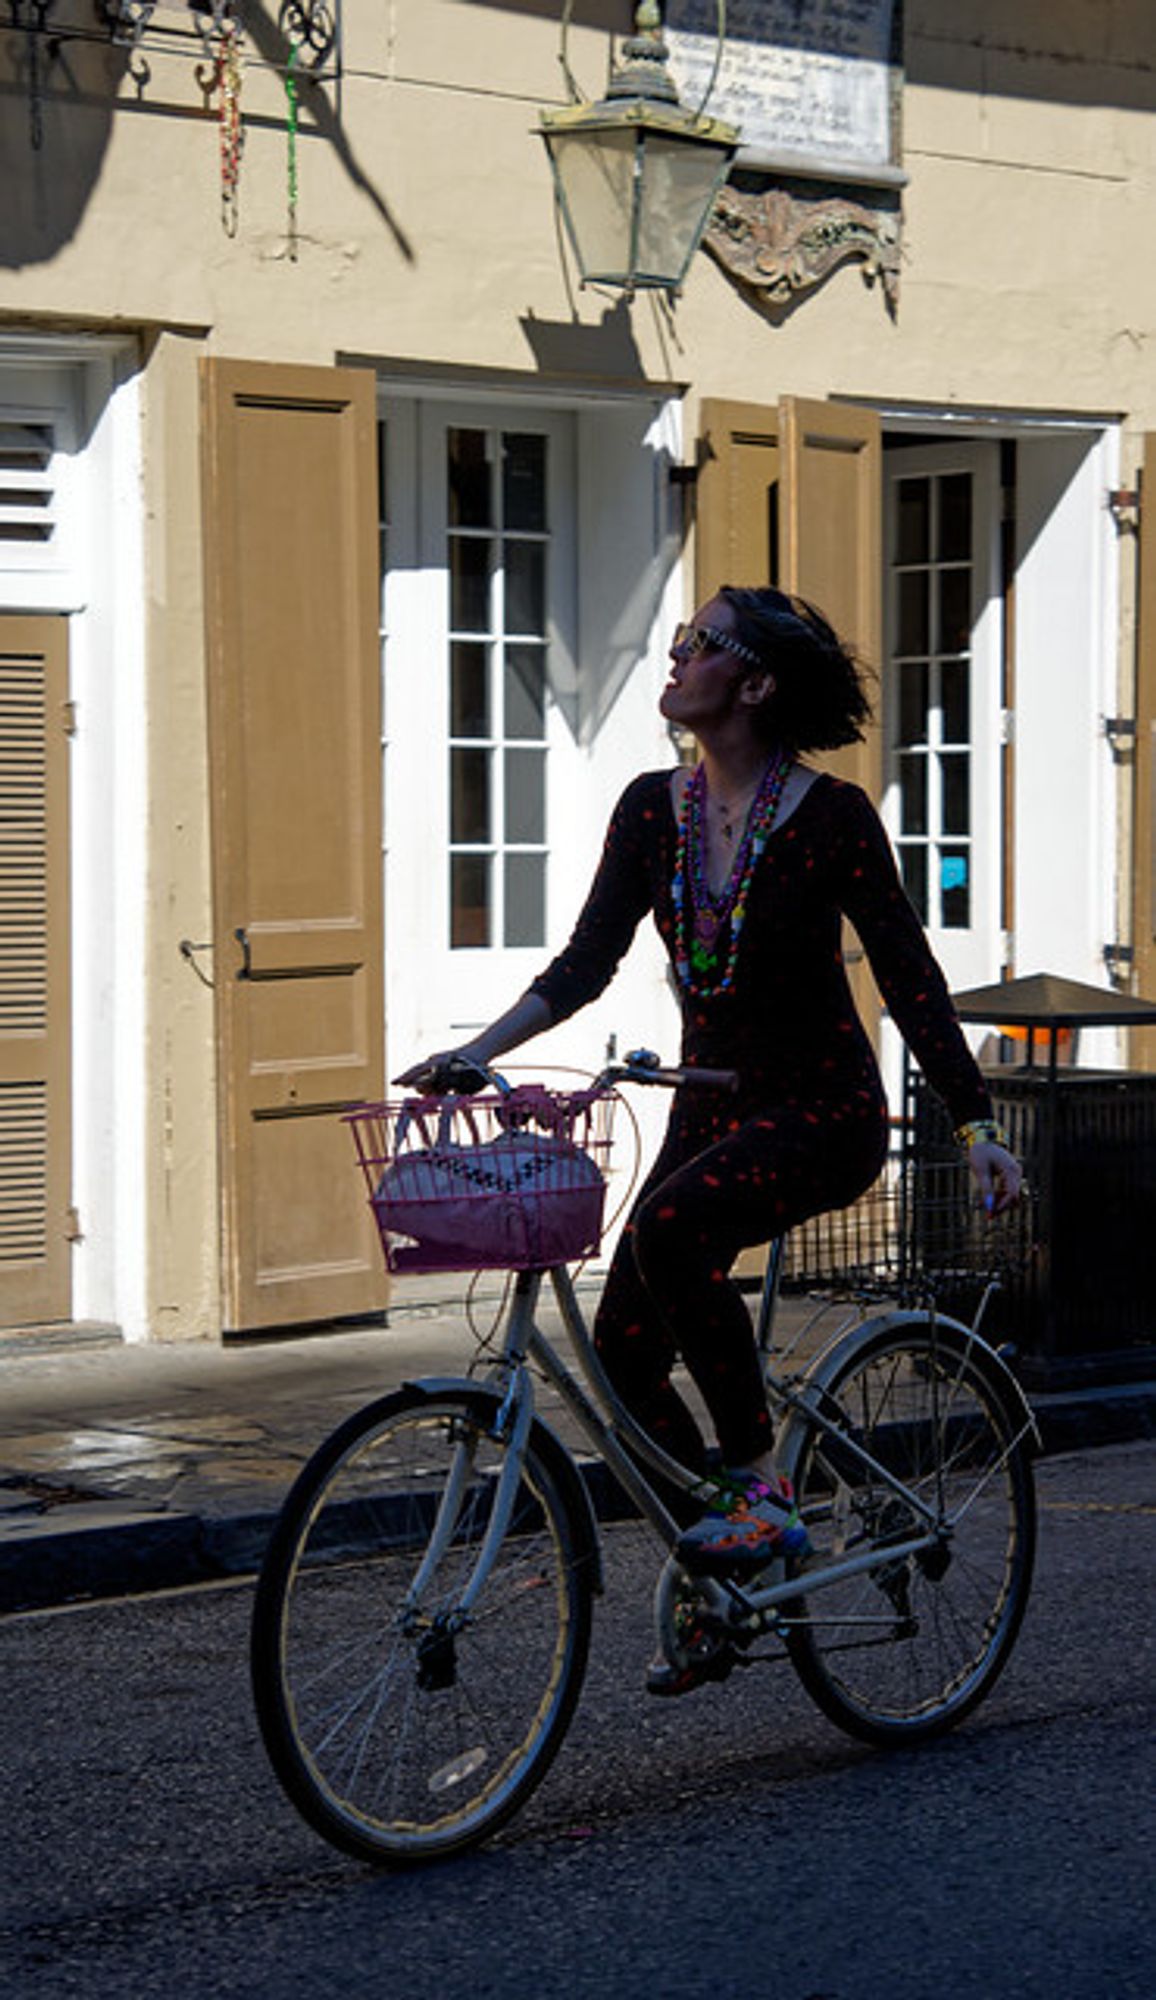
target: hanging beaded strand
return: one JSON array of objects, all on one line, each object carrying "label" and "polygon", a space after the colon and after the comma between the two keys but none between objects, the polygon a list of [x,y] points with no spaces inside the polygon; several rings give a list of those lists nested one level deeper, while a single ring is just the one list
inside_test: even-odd
[{"label": "hanging beaded strand", "polygon": [[238,228],[240,167],[244,144],[244,132],[241,109],[242,72],[240,31],[234,23],[226,21],[222,28],[217,59],[218,78],[222,222],[227,234],[234,238]]},{"label": "hanging beaded strand", "polygon": [[[751,880],[774,826],[783,789],[794,760],[783,752],[767,767],[749,814],[744,834],[726,883],[718,896],[711,894],[705,875],[705,770],[697,765],[683,793],[672,895],[675,913],[675,968],[681,986],[701,997],[712,997],[732,989],[740,941],[746,918]],[[729,917],[730,941],[721,976],[709,983],[719,964],[717,941]]]},{"label": "hanging beaded strand", "polygon": [[299,98],[296,71],[299,55],[299,45],[294,41],[290,47],[285,82],[287,105],[287,243],[289,260],[296,261],[298,256],[298,154]]}]

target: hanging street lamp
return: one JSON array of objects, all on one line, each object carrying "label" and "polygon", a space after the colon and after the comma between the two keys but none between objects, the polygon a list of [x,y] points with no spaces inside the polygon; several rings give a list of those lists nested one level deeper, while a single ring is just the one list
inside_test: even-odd
[{"label": "hanging street lamp", "polygon": [[662,289],[677,297],[738,146],[738,129],[683,106],[668,67],[657,0],[644,0],[635,8],[634,33],[626,39],[603,99],[540,112],[540,130],[550,158],[557,197],[583,282],[620,287],[629,297],[640,288]]}]

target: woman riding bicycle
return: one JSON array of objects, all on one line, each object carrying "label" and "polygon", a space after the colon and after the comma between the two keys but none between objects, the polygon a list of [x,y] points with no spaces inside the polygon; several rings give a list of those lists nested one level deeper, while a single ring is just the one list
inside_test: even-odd
[{"label": "woman riding bicycle", "polygon": [[899,879],[886,833],[864,792],[802,763],[803,755],[860,740],[870,710],[854,660],[817,609],[776,590],[723,587],[675,637],[660,713],[698,739],[698,767],[645,773],[627,788],[612,816],[601,861],[569,943],[509,1010],[465,1045],[415,1064],[398,1082],[429,1089],[450,1060],[485,1065],[574,1013],[605,989],[644,915],[652,914],[676,972],[683,1022],[682,1063],[738,1072],[736,1094],[697,1089],[676,1093],[665,1138],[616,1249],[595,1323],[596,1346],[613,1384],[643,1427],[683,1465],[706,1470],[705,1442],[670,1373],[681,1355],[713,1420],[725,1471],[706,1514],[686,1528],[677,1550],[686,1567],[735,1575],[807,1546],[790,1491],[773,1471],[770,1417],[748,1307],[728,1275],[738,1251],[779,1235],[811,1215],[855,1201],[881,1170],[888,1145],[888,1109],[873,1052],[850,995],[841,948],[842,917],[854,923],[887,1006],[927,1078],[945,1102],[988,1211],[997,1214],[1018,1199],[1021,1172],[993,1118],[989,1094],[956,1020],[944,979]]}]

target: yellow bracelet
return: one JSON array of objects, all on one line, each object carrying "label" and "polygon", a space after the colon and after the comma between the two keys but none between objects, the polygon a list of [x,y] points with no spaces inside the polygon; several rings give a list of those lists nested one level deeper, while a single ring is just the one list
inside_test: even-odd
[{"label": "yellow bracelet", "polygon": [[991,1143],[1009,1149],[1009,1139],[1005,1129],[994,1119],[983,1119],[966,1122],[956,1129],[953,1137],[965,1152],[980,1143]]}]

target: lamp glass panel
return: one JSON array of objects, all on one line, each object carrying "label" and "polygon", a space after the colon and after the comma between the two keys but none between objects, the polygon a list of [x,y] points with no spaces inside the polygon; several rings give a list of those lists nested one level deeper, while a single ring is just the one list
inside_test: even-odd
[{"label": "lamp glass panel", "polygon": [[721,149],[672,139],[650,132],[645,141],[637,259],[637,270],[641,276],[679,282],[693,251],[725,157]]},{"label": "lamp glass panel", "polygon": [[552,133],[550,143],[558,184],[584,276],[626,278],[630,263],[635,137],[632,132],[601,131],[596,134]]}]

